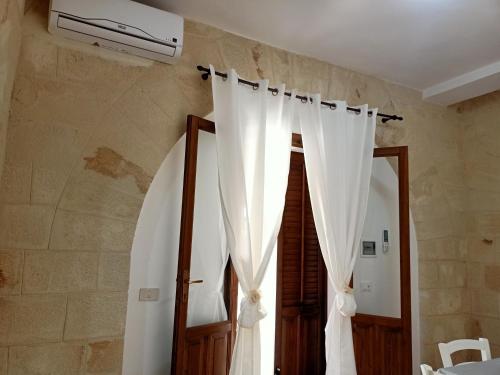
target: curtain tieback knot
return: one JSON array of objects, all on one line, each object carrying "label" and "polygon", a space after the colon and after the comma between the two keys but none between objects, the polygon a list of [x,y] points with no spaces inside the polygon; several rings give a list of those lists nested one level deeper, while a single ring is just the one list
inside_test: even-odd
[{"label": "curtain tieback knot", "polygon": [[261,299],[262,295],[260,290],[255,289],[248,292],[241,302],[240,307],[240,313],[238,319],[238,323],[240,327],[247,328],[252,328],[257,322],[261,320],[267,315],[267,311],[263,307],[261,304]]},{"label": "curtain tieback knot", "polygon": [[354,289],[349,286],[345,286],[344,288],[344,292],[348,294],[353,294],[354,290]]},{"label": "curtain tieback knot", "polygon": [[337,293],[335,297],[335,305],[338,311],[345,317],[353,317],[356,313],[357,305],[354,297],[353,290],[350,286],[345,286],[343,291]]}]

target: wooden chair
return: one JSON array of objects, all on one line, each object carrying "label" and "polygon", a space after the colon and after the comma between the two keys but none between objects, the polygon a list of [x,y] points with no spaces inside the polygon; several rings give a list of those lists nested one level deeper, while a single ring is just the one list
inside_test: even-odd
[{"label": "wooden chair", "polygon": [[[439,343],[439,349],[443,364],[443,367],[450,367],[454,366],[452,362],[451,355],[452,353],[463,350],[480,350],[481,352],[482,361],[491,360],[491,355],[490,348],[488,340],[484,338],[480,338],[477,340],[468,339],[458,340],[452,341],[448,343]],[[464,362],[459,364],[465,364]]]},{"label": "wooden chair", "polygon": [[431,366],[425,364],[421,364],[420,367],[422,374],[423,375],[434,375],[438,373],[436,371],[435,373]]}]

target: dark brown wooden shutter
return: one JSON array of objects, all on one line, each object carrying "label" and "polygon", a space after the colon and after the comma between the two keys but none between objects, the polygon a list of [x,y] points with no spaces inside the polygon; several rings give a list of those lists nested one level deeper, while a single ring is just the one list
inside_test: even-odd
[{"label": "dark brown wooden shutter", "polygon": [[280,369],[280,373],[285,375],[324,374],[325,369],[324,350],[324,328],[326,320],[326,273],[314,224],[307,183],[303,153],[292,153],[284,215],[278,243],[277,307],[276,330],[276,367]]}]

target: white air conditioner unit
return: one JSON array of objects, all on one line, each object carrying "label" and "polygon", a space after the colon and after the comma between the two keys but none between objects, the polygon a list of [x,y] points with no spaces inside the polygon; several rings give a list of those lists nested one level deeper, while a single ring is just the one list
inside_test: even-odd
[{"label": "white air conditioner unit", "polygon": [[183,41],[183,18],[177,15],[151,7],[129,0],[51,0],[49,22],[49,29],[51,33],[110,49],[128,53],[167,63],[173,63],[181,56]]}]

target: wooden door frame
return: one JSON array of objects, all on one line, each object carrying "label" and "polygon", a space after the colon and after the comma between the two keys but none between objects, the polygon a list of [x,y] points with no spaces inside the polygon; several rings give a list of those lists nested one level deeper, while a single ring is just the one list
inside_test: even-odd
[{"label": "wooden door frame", "polygon": [[[400,292],[401,314],[403,342],[403,367],[412,373],[412,323],[411,300],[411,265],[410,242],[410,223],[409,216],[410,212],[409,205],[409,179],[408,146],[398,146],[396,147],[386,147],[374,149],[374,158],[391,157],[396,157],[398,162],[398,168],[397,172],[398,182],[399,218],[400,256]],[[381,317],[381,319],[389,320],[390,318]],[[361,319],[363,314],[359,314]]]},{"label": "wooden door frame", "polygon": [[[192,115],[188,115],[187,120],[185,155],[181,217],[178,266],[176,284],[176,297],[174,321],[171,370],[171,375],[183,375],[183,367],[185,356],[185,351],[187,316],[191,260],[196,184],[196,174],[198,150],[198,139],[199,131],[204,131],[215,134],[215,123]],[[225,274],[225,279],[231,286],[225,290],[224,299],[228,308],[229,320],[232,326],[231,339],[231,350],[234,346],[236,331],[237,293],[238,282],[233,268],[229,261]],[[228,320],[220,323],[228,324]]]},{"label": "wooden door frame", "polygon": [[[205,131],[215,134],[215,126],[214,122],[189,114],[187,121],[183,194],[181,217],[181,226],[179,242],[179,255],[177,277],[173,342],[171,375],[182,375],[182,364],[184,360],[185,329],[187,320],[187,302],[189,287],[193,226],[196,179],[196,171],[199,131]],[[374,148],[374,157],[397,157],[398,163],[398,184],[400,223],[400,273],[401,295],[401,314],[403,338],[404,368],[412,370],[411,296],[411,274],[409,236],[410,230],[409,216],[408,147],[404,146]],[[230,318],[232,326],[231,346],[234,346],[236,330],[237,296],[237,278],[232,268],[230,279],[231,284],[230,293]],[[292,146],[302,148],[302,139],[300,134],[292,134]],[[363,314],[358,314],[359,318],[363,319]]]}]

